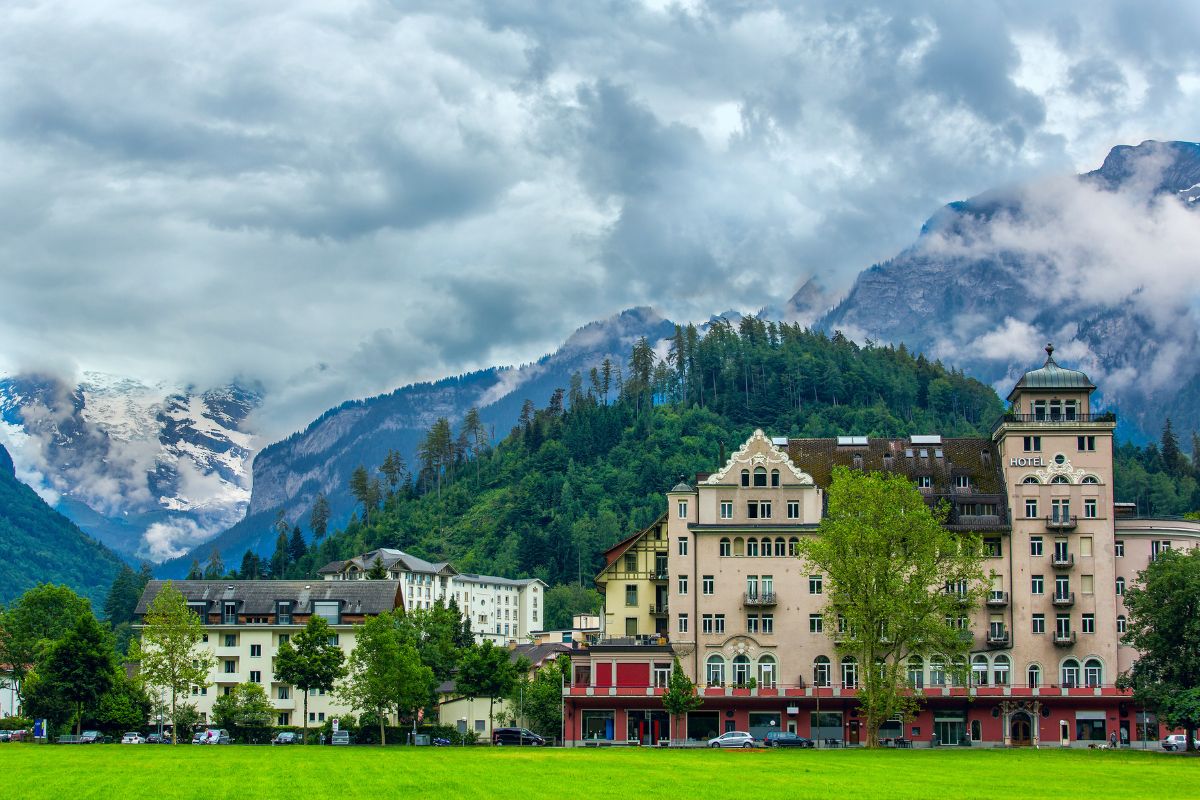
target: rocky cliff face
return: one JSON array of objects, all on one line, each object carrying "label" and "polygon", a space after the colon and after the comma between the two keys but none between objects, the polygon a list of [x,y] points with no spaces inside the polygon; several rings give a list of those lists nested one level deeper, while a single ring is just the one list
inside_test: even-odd
[{"label": "rocky cliff face", "polygon": [[1185,354],[1195,353],[1200,337],[1196,309],[1200,307],[1200,270],[1194,262],[1200,243],[1200,219],[1195,212],[1200,186],[1200,145],[1183,141],[1114,147],[1100,168],[1084,175],[995,191],[945,207],[926,223],[916,243],[893,259],[862,272],[847,297],[818,323],[827,330],[841,329],[854,337],[896,342],[958,366],[980,379],[994,382],[1003,395],[1022,371],[1037,361],[1040,344],[1053,339],[1062,357],[1092,374],[1108,407],[1122,411],[1122,434],[1137,439],[1154,438],[1169,415],[1179,431],[1200,428],[1200,399],[1183,390],[1200,382],[1200,363]]}]

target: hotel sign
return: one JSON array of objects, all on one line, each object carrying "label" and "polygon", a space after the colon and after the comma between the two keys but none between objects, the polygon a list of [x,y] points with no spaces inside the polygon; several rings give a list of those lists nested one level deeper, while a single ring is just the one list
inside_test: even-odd
[{"label": "hotel sign", "polygon": [[1032,457],[1014,457],[1010,458],[1010,466],[1017,467],[1045,467],[1046,464],[1041,456],[1036,456]]}]

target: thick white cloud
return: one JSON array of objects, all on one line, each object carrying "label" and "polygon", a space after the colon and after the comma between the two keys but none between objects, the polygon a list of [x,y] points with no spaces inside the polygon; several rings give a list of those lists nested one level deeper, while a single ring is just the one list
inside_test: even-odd
[{"label": "thick white cloud", "polygon": [[702,318],[717,310],[777,304],[814,273],[837,292],[865,265],[895,253],[938,205],[1002,183],[1095,167],[1112,144],[1194,136],[1200,122],[1199,10],[1173,3],[1096,2],[1074,12],[1040,3],[702,3],[231,3],[163,4],[131,1],[86,5],[25,0],[0,11],[0,369],[49,368],[65,362],[148,379],[215,383],[241,377],[263,381],[269,395],[261,423],[277,434],[299,426],[339,400],[497,362],[526,362],[552,347],[577,325],[627,306],[650,303],[674,319]]}]

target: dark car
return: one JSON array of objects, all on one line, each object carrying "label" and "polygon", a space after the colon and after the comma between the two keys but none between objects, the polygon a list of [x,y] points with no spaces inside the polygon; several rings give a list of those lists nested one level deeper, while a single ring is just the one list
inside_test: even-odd
[{"label": "dark car", "polygon": [[272,739],[271,744],[274,745],[286,745],[297,744],[299,741],[299,736],[295,732],[285,731],[279,733]]},{"label": "dark car", "polygon": [[83,744],[90,743],[101,743],[105,740],[103,735],[100,731],[91,730],[87,731],[83,731],[79,738],[79,743]]},{"label": "dark car", "polygon": [[765,746],[770,747],[790,747],[813,748],[814,744],[813,740],[800,736],[794,732],[786,731],[770,731],[765,736],[763,740]]},{"label": "dark car", "polygon": [[546,743],[543,737],[524,728],[507,727],[494,729],[492,735],[492,741],[494,745],[511,745],[544,746]]},{"label": "dark car", "polygon": [[431,739],[431,743],[433,746],[442,747],[450,746],[452,742],[448,739],[443,737],[435,737]]}]

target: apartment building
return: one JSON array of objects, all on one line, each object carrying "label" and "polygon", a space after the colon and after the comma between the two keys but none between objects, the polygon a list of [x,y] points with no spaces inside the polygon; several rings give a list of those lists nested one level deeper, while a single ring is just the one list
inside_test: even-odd
[{"label": "apartment building", "polygon": [[[1119,642],[1125,626],[1123,590],[1159,551],[1200,544],[1200,523],[1136,518],[1113,500],[1113,415],[1091,409],[1092,383],[1084,373],[1058,366],[1049,347],[1044,365],[1025,374],[1009,394],[1010,408],[987,438],[945,438],[935,435],[888,439],[847,436],[834,439],[774,439],[757,430],[719,470],[666,492],[666,517],[615,547],[596,582],[605,590],[607,635],[573,657],[572,685],[566,691],[568,741],[615,740],[650,743],[668,738],[702,740],[729,730],[747,730],[759,737],[775,729],[854,744],[864,735],[855,700],[862,666],[838,655],[824,616],[825,577],[810,573],[795,555],[800,538],[814,535],[825,507],[825,494],[834,466],[904,474],[932,504],[948,503],[950,529],[981,533],[993,582],[983,608],[958,622],[972,637],[967,680],[956,686],[945,660],[932,653],[908,662],[909,681],[926,698],[919,715],[902,727],[898,721],[885,725],[880,737],[951,746],[966,741],[1015,745],[1085,745],[1117,734],[1122,743],[1159,738],[1159,726],[1114,685],[1136,654]],[[700,688],[705,704],[688,715],[682,730],[671,731],[660,701],[675,656]],[[648,613],[651,601],[640,589],[642,558],[667,567],[650,584],[666,587],[667,629]],[[654,636],[641,635],[642,621],[655,620]],[[628,549],[637,549],[638,562],[620,563]]]},{"label": "apartment building", "polygon": [[[374,616],[403,606],[402,582],[394,580],[357,581],[353,582],[255,580],[251,581],[189,580],[171,582],[185,597],[189,607],[203,620],[205,632],[202,647],[216,658],[207,687],[192,687],[190,698],[206,722],[210,719],[214,700],[241,682],[261,683],[275,710],[275,725],[302,725],[303,699],[296,688],[275,680],[273,664],[279,646],[304,628],[312,614],[322,617],[330,624],[332,640],[349,657],[354,646],[355,626]],[[349,708],[337,702],[332,694],[310,689],[308,701],[309,724],[318,724],[349,712]],[[134,613],[138,625],[166,582],[154,580],[148,583]]]},{"label": "apartment building", "polygon": [[594,581],[604,596],[604,620],[601,630],[610,636],[632,637],[665,635],[668,630],[669,603],[667,538],[667,514],[664,513],[650,525],[609,548],[604,554],[606,565]]},{"label": "apartment building", "polygon": [[523,642],[544,626],[544,598],[547,585],[539,579],[515,579],[459,572],[447,562],[430,562],[396,549],[379,548],[343,561],[333,561],[317,571],[324,581],[365,581],[376,564],[380,565],[389,579],[402,582],[406,609],[430,608],[439,601],[447,604],[454,600],[462,612],[468,615],[477,641],[490,640],[500,645],[513,640]]}]

